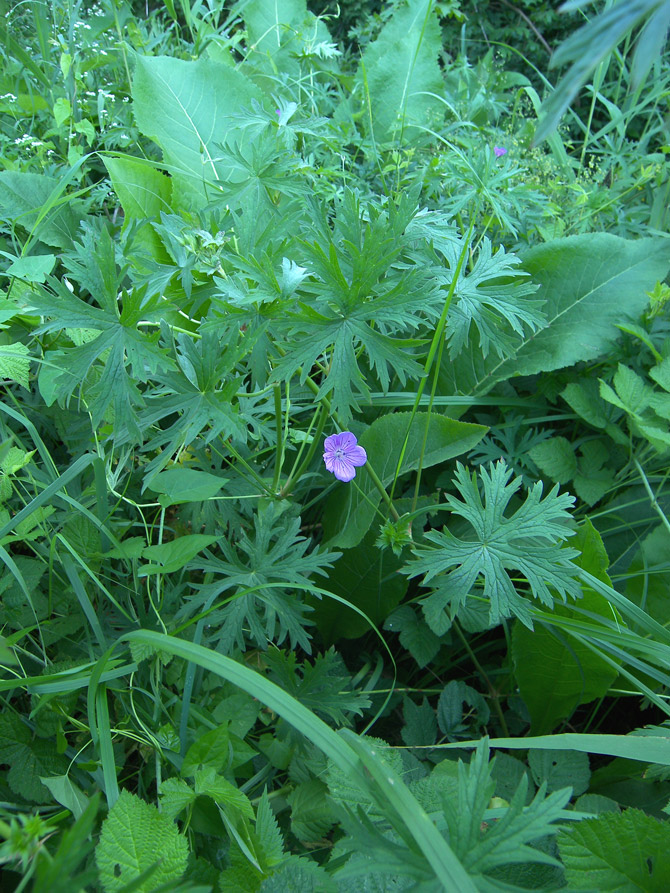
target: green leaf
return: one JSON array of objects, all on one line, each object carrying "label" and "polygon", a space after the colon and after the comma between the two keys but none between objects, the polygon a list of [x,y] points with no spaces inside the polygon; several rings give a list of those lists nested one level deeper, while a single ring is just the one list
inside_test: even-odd
[{"label": "green leaf", "polygon": [[[375,625],[380,626],[402,599],[407,589],[407,582],[397,573],[403,561],[388,550],[382,551],[374,547],[375,534],[373,529],[364,538],[359,545],[344,551],[328,574],[327,581],[322,584],[325,589],[349,601],[365,613]],[[309,601],[313,608],[312,617],[326,643],[335,642],[342,638],[353,639],[365,634],[372,627],[364,618],[334,600],[322,598],[318,600],[312,597]]]},{"label": "green leaf", "polygon": [[[161,212],[171,213],[172,180],[147,160],[125,156],[107,157],[102,158],[124,212],[124,229],[131,220],[160,220]],[[160,262],[169,262],[169,256],[159,236],[151,226],[145,226],[138,233],[136,237],[140,244],[146,247],[153,258]]]},{"label": "green leaf", "polygon": [[105,893],[120,893],[126,885],[137,879],[143,872],[156,864],[156,868],[149,878],[135,888],[136,893],[149,893],[159,885],[178,881],[185,871],[188,855],[188,844],[172,821],[159,813],[155,807],[124,789],[103,823],[95,855],[102,885]]},{"label": "green leaf", "polygon": [[621,813],[606,812],[593,819],[586,819],[561,832],[558,836],[559,850],[566,869],[566,877],[571,890],[580,890],[628,893],[639,891],[654,893],[670,889],[670,824],[661,822],[636,809],[628,809]]},{"label": "green leaf", "polygon": [[278,3],[265,0],[247,0],[241,9],[247,33],[247,54],[241,67],[245,74],[248,68],[253,74],[254,80],[260,83],[269,94],[276,90],[277,71],[281,72],[283,77],[300,78],[304,56],[311,53],[318,53],[318,46],[332,46],[329,32],[325,22],[308,11],[305,0],[282,0]]},{"label": "green leaf", "polygon": [[159,501],[164,508],[174,505],[192,502],[202,502],[215,497],[226,483],[228,479],[199,470],[178,466],[174,466],[152,477],[145,485],[148,489],[160,494]]},{"label": "green leaf", "polygon": [[406,696],[403,700],[403,714],[404,724],[401,730],[401,735],[404,742],[408,747],[417,746],[426,746],[434,744],[437,738],[437,724],[435,711],[425,696],[420,706]]},{"label": "green leaf", "polygon": [[161,212],[171,213],[172,180],[150,163],[144,159],[127,156],[110,156],[102,158],[110,176],[113,186],[121,203],[124,213],[124,226],[130,219],[160,219]]},{"label": "green leaf", "polygon": [[6,273],[11,276],[14,276],[27,282],[43,282],[51,272],[56,261],[56,256],[52,254],[42,254],[38,255],[28,255],[15,258],[7,269]]},{"label": "green leaf", "polygon": [[78,786],[73,783],[68,774],[60,776],[42,777],[39,779],[49,790],[56,801],[71,811],[75,819],[78,819],[84,812],[89,803],[89,799]]},{"label": "green leaf", "polygon": [[50,777],[63,775],[67,772],[69,761],[63,756],[56,752],[51,740],[37,738],[33,739],[28,728],[16,714],[5,713],[0,716],[0,751],[2,762],[10,766],[6,779],[12,791],[29,801],[42,804],[51,802],[51,796],[42,782],[40,776]]},{"label": "green leaf", "polygon": [[[539,287],[528,280],[529,272],[518,268],[521,259],[513,254],[507,254],[502,245],[492,254],[491,242],[484,237],[471,269],[465,264],[461,269],[454,294],[454,301],[447,318],[446,329],[450,357],[457,357],[474,336],[473,328],[477,330],[479,347],[485,359],[492,350],[501,359],[514,355],[519,342],[527,330],[535,333],[547,323],[541,308],[545,300],[531,297]],[[439,276],[444,285],[451,285],[463,248],[462,243],[451,243],[445,245],[442,251],[450,269]]]},{"label": "green leaf", "polygon": [[185,781],[179,778],[171,778],[162,780],[160,791],[161,809],[161,813],[172,821],[188,806],[196,799],[197,795],[194,789]]},{"label": "green leaf", "polygon": [[577,597],[582,591],[575,579],[578,569],[571,560],[578,551],[558,545],[574,533],[567,525],[570,516],[567,510],[575,500],[568,494],[558,495],[558,484],[542,499],[543,485],[538,481],[528,493],[526,499],[509,518],[503,512],[523,481],[517,477],[510,483],[513,472],[501,461],[479,471],[485,499],[482,499],[476,476],[458,462],[454,482],[463,500],[448,494],[445,502],[451,512],[464,518],[473,529],[466,539],[457,538],[448,528],[426,533],[425,540],[432,545],[415,549],[415,558],[401,571],[413,577],[423,574],[424,586],[437,578],[432,585],[433,594],[420,600],[426,619],[436,635],[444,634],[472,591],[479,578],[483,578],[483,597],[489,601],[489,623],[496,626],[502,619],[515,615],[532,630],[532,619],[527,601],[518,591],[510,576],[520,573],[527,581],[533,596],[546,605],[554,605],[554,595],[548,586],[556,590],[565,602],[567,596]]},{"label": "green leaf", "polygon": [[29,374],[30,366],[29,350],[27,346],[20,342],[10,344],[0,345],[0,378],[7,379],[17,382],[28,390],[30,386]]},{"label": "green leaf", "polygon": [[454,383],[462,393],[485,393],[497,382],[519,375],[527,375],[562,368],[609,353],[620,335],[617,324],[636,321],[648,306],[647,292],[656,282],[664,279],[670,267],[666,241],[650,238],[627,240],[608,233],[588,233],[549,242],[531,248],[523,257],[524,268],[540,287],[536,297],[544,301],[543,312],[547,319],[545,326],[524,336],[514,358],[502,360],[489,356],[485,361],[478,350],[465,351],[453,370],[445,364],[442,374],[444,391],[453,393]]},{"label": "green leaf", "polygon": [[572,795],[576,796],[586,791],[589,785],[590,775],[589,760],[587,754],[577,751],[553,750],[530,750],[528,758],[530,767],[534,780],[538,785],[545,784],[550,792],[563,789],[568,786],[572,786]]},{"label": "green leaf", "polygon": [[442,47],[439,27],[432,0],[411,0],[406,4],[396,6],[391,17],[377,38],[366,48],[356,78],[355,92],[362,97],[369,95],[369,110],[366,102],[365,121],[377,140],[408,144],[425,143],[432,138],[425,133],[426,128],[439,129],[444,117],[444,105],[437,99],[444,93],[444,84],[438,61]]},{"label": "green leaf", "polygon": [[444,816],[447,824],[451,846],[471,873],[484,873],[500,866],[524,862],[537,862],[547,864],[559,864],[555,860],[529,844],[558,830],[556,823],[565,818],[564,808],[569,800],[570,789],[552,792],[546,798],[544,787],[540,789],[530,803],[526,805],[528,785],[527,776],[523,776],[511,799],[509,806],[498,820],[490,825],[484,819],[495,788],[489,756],[488,741],[479,742],[468,766],[459,760],[458,769],[458,797],[443,798]]},{"label": "green leaf", "polygon": [[428,665],[439,651],[441,640],[430,628],[423,618],[419,617],[412,605],[401,605],[385,622],[384,629],[398,633],[401,645],[412,655],[418,666],[422,668]]},{"label": "green leaf", "polygon": [[173,179],[173,200],[199,207],[216,199],[222,185],[233,178],[235,166],[222,158],[221,146],[236,144],[243,149],[253,142],[253,128],[245,128],[237,117],[244,107],[250,108],[253,99],[260,103],[263,95],[241,72],[229,66],[202,58],[195,61],[185,61],[164,56],[138,56],[132,88],[134,113],[140,130],[160,146]]},{"label": "green leaf", "polygon": [[211,797],[229,818],[235,819],[239,816],[251,820],[254,816],[253,808],[246,795],[233,784],[220,775],[217,775],[213,768],[209,767],[195,772],[195,789],[197,794]]},{"label": "green leaf", "polygon": [[[617,675],[617,670],[572,637],[537,623],[533,632],[518,622],[512,632],[512,655],[515,677],[522,697],[530,713],[532,734],[540,735],[551,732],[561,720],[568,719],[578,706],[604,696]],[[607,584],[611,582],[606,572],[609,562],[600,535],[587,518],[570,544],[582,553],[573,559],[575,565],[583,568]],[[576,603],[579,609],[611,619],[612,608],[604,597],[585,586],[580,600]],[[562,616],[575,616],[571,607],[554,605],[554,612]]]},{"label": "green leaf", "polygon": [[331,648],[323,654],[317,656],[312,664],[308,661],[298,663],[294,652],[269,651],[265,658],[270,670],[269,675],[272,681],[313,711],[318,716],[326,717],[339,726],[347,724],[351,715],[361,715],[370,704],[370,699],[366,694],[356,691],[340,655]]},{"label": "green leaf", "polygon": [[[428,423],[428,434],[422,464],[423,469],[444,462],[469,450],[481,440],[488,429],[483,426],[457,421],[441,415],[418,412],[414,417],[400,469],[400,475],[417,469],[421,458],[425,427]],[[330,544],[348,549],[360,543],[373,521],[381,496],[362,468],[357,476],[356,481],[360,490],[342,484],[327,502],[324,520],[324,537]],[[384,486],[388,487],[393,480],[412,413],[393,413],[375,420],[359,438],[359,442],[366,450],[368,459]]]},{"label": "green leaf", "polygon": [[185,778],[195,775],[196,771],[206,768],[211,768],[217,772],[221,772],[229,768],[231,752],[231,748],[228,724],[225,723],[200,736],[189,748],[184,758],[181,769],[181,775]]},{"label": "green leaf", "polygon": [[171,573],[182,568],[192,560],[202,550],[218,541],[220,537],[201,534],[192,534],[183,536],[164,544],[145,547],[142,553],[142,557],[158,564],[142,565],[139,569],[140,575]]},{"label": "green leaf", "polygon": [[[60,187],[57,179],[42,174],[2,170],[0,174],[0,217],[20,226],[29,231],[33,230],[42,211],[49,204],[52,194]],[[81,218],[73,207],[72,200],[67,200],[55,205],[39,224],[36,233],[37,237],[48,245],[60,248],[66,248],[71,246]]]},{"label": "green leaf", "polygon": [[549,438],[535,445],[529,452],[530,458],[537,464],[541,471],[554,481],[563,484],[568,483],[575,475],[577,468],[577,463],[573,447],[567,439],[561,436]]}]

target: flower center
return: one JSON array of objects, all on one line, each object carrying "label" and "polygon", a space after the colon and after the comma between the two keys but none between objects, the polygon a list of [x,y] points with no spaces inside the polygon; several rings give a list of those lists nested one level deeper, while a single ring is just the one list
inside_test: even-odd
[{"label": "flower center", "polygon": [[343,448],[337,448],[334,453],[334,457],[339,460],[343,458],[345,456],[345,452]]}]

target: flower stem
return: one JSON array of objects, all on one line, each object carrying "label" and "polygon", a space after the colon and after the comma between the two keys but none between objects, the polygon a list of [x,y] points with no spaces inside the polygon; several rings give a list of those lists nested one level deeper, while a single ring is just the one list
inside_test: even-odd
[{"label": "flower stem", "polygon": [[[369,476],[371,481],[380,494],[382,499],[388,508],[391,516],[397,522],[400,517],[392,502],[392,498],[386,490],[382,482],[368,461],[363,467]],[[327,398],[321,397],[320,401],[326,412],[334,419],[336,423],[342,430],[346,430],[346,427],[336,412],[332,414],[330,402]],[[314,394],[318,394],[319,387],[308,374],[304,382]],[[285,356],[285,351],[275,343],[275,347],[281,356]],[[302,369],[298,368],[296,371],[302,374]],[[291,476],[297,478],[297,474]],[[301,466],[300,473],[303,470]],[[286,490],[285,486],[282,492]]]}]

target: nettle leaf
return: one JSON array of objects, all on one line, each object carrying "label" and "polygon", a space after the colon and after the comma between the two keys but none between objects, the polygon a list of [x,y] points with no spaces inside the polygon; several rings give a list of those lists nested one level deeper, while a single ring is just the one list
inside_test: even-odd
[{"label": "nettle leaf", "polygon": [[17,382],[25,388],[29,390],[30,384],[29,378],[30,364],[29,350],[27,346],[20,342],[10,344],[0,345],[0,378]]},{"label": "nettle leaf", "polygon": [[[307,552],[311,541],[300,535],[300,520],[284,513],[285,507],[268,502],[255,514],[253,532],[242,530],[237,542],[224,538],[218,541],[224,557],[193,561],[192,567],[214,575],[214,582],[198,586],[199,594],[177,616],[186,616],[227,591],[232,597],[230,603],[212,614],[209,621],[211,628],[218,631],[211,635],[225,654],[237,646],[244,649],[247,636],[264,650],[270,640],[280,646],[288,637],[293,649],[298,644],[310,654],[310,640],[304,627],[309,623],[305,616],[309,609],[292,588],[297,586],[300,594],[313,586],[311,579],[312,574],[323,574],[340,553],[315,550]],[[267,587],[272,583],[280,583],[281,587]]]},{"label": "nettle leaf", "polygon": [[486,874],[503,866],[519,863],[535,862],[550,865],[561,865],[558,861],[531,844],[548,835],[555,835],[561,826],[557,824],[571,814],[564,809],[570,798],[570,788],[565,788],[546,797],[544,785],[527,806],[528,777],[524,774],[505,812],[494,822],[486,821],[486,813],[496,785],[488,758],[488,744],[480,742],[468,766],[458,761],[458,795],[441,798],[448,829],[450,845],[470,874]]},{"label": "nettle leaf", "polygon": [[529,751],[528,760],[534,781],[539,785],[545,784],[548,791],[552,792],[563,789],[569,785],[572,789],[572,795],[577,796],[585,792],[588,788],[591,775],[588,754],[576,751],[533,749]]},{"label": "nettle leaf", "polygon": [[670,849],[670,824],[661,822],[637,809],[628,809],[621,813],[605,812],[596,818],[583,820],[560,832],[558,839],[560,854],[566,869],[566,877],[571,890],[634,891],[662,891],[670,888],[670,861],[667,854]]},{"label": "nettle leaf", "polygon": [[560,545],[575,532],[568,527],[574,496],[559,494],[557,485],[542,499],[543,485],[538,482],[528,492],[525,500],[511,516],[505,517],[504,512],[521,485],[520,477],[510,482],[512,471],[501,461],[480,471],[483,499],[475,472],[470,476],[466,468],[458,462],[454,482],[463,499],[448,494],[445,500],[451,512],[464,518],[473,530],[467,539],[458,538],[447,529],[425,533],[425,539],[436,546],[416,548],[416,558],[402,570],[412,577],[422,574],[424,586],[438,578],[432,585],[433,593],[421,602],[430,627],[439,635],[444,633],[479,581],[483,583],[481,596],[489,602],[489,623],[494,626],[510,616],[516,616],[532,630],[532,621],[525,597],[520,594],[509,572],[520,573],[526,579],[533,597],[548,606],[554,605],[552,587],[565,602],[567,596],[578,598],[582,591],[575,577],[579,570],[571,560],[578,552]]},{"label": "nettle leaf", "polygon": [[180,834],[176,825],[149,803],[124,790],[103,823],[95,855],[102,885],[106,893],[118,893],[148,869],[155,865],[155,870],[138,886],[133,887],[136,893],[149,893],[160,885],[178,881],[185,871],[188,855],[188,845],[185,837]]},{"label": "nettle leaf", "polygon": [[[476,328],[483,358],[493,349],[500,358],[512,355],[526,332],[533,332],[546,325],[546,319],[540,308],[545,303],[542,298],[529,298],[540,286],[524,280],[530,275],[519,267],[521,259],[512,254],[507,254],[501,245],[493,255],[490,241],[484,238],[472,269],[462,268],[454,294],[455,298],[447,319],[446,330],[451,358],[458,356],[472,336],[472,327]],[[455,271],[463,247],[452,243],[445,246],[443,252],[451,271]],[[449,275],[445,281],[452,281]]]},{"label": "nettle leaf", "polygon": [[52,796],[39,777],[63,776],[68,770],[69,761],[62,755],[57,753],[51,740],[32,737],[30,730],[16,714],[4,713],[0,718],[0,761],[10,767],[6,777],[10,788],[17,794],[29,801],[42,804],[52,802]]},{"label": "nettle leaf", "polygon": [[[451,680],[445,687],[440,695],[437,707],[437,719],[441,733],[446,736],[449,741],[453,741],[467,737],[472,737],[472,726],[486,726],[490,717],[490,710],[485,700],[481,694],[461,680]],[[474,717],[464,717],[464,704],[473,709],[467,713],[475,713]]]},{"label": "nettle leaf", "polygon": [[577,463],[573,446],[566,438],[558,436],[549,438],[535,445],[529,452],[531,459],[537,464],[541,471],[553,480],[562,484],[569,482],[575,476],[577,469]]},{"label": "nettle leaf", "polygon": [[430,628],[423,618],[419,616],[411,605],[401,605],[387,619],[384,625],[385,630],[398,633],[400,643],[411,655],[421,668],[427,666],[433,659],[439,650],[442,640]]}]

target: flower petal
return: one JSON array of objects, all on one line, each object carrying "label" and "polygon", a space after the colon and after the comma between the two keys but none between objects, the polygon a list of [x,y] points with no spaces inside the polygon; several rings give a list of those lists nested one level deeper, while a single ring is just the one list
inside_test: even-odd
[{"label": "flower petal", "polygon": [[338,449],[342,449],[345,445],[342,440],[343,435],[339,433],[331,435],[325,439],[324,446],[325,451],[333,452]]},{"label": "flower petal", "polygon": [[363,466],[367,461],[367,454],[364,448],[359,445],[355,445],[346,451],[346,461],[355,466]]},{"label": "flower petal", "polygon": [[355,477],[356,473],[354,466],[345,460],[337,459],[333,461],[333,473],[337,479],[343,482],[349,482]]}]

